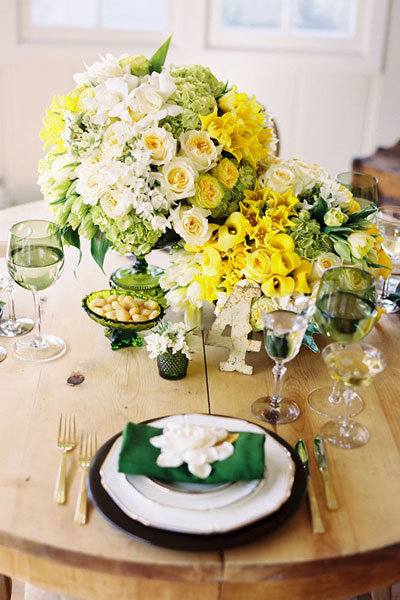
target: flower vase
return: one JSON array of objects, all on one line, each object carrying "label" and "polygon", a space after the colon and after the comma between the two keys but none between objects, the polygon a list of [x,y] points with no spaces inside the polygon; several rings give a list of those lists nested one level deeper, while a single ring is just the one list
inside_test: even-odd
[{"label": "flower vase", "polygon": [[159,279],[163,272],[162,268],[148,264],[145,256],[136,256],[134,264],[127,267],[122,267],[113,272],[110,278],[110,286],[114,288],[145,292],[154,299],[159,300],[164,297],[164,293],[159,285]]},{"label": "flower vase", "polygon": [[186,376],[189,359],[180,351],[173,353],[167,351],[157,357],[157,363],[160,377],[169,380],[176,380],[184,378]]}]

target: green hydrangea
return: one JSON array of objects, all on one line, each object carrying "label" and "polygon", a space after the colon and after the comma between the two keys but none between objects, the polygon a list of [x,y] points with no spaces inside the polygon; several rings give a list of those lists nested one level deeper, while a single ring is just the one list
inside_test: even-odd
[{"label": "green hydrangea", "polygon": [[321,228],[318,222],[314,219],[312,219],[310,214],[306,209],[302,209],[298,214],[298,216],[291,219],[295,226],[289,233],[295,242],[295,251],[303,258],[310,260],[318,256],[323,252],[329,252],[333,250],[333,242],[327,234],[321,232]]},{"label": "green hydrangea", "polygon": [[110,218],[105,214],[100,205],[91,208],[90,213],[92,221],[104,233],[110,242],[113,249],[122,254],[132,253],[138,256],[147,254],[161,236],[163,232],[153,229],[150,222],[141,218],[135,214],[133,210],[125,216],[117,219]]},{"label": "green hydrangea", "polygon": [[168,102],[172,102],[182,107],[182,111],[178,116],[172,117],[168,117],[160,122],[160,126],[170,131],[177,139],[182,132],[190,130],[201,129],[201,122],[199,115],[205,116],[213,112],[216,106],[216,99],[221,95],[225,88],[225,83],[218,81],[209,68],[199,65],[191,65],[185,66],[173,67],[170,72],[176,86],[174,94],[169,98]]},{"label": "green hydrangea", "polygon": [[[249,163],[244,163],[238,167],[239,172],[239,176],[235,186],[231,189],[225,188],[225,192],[224,197],[219,206],[211,210],[211,216],[214,218],[228,217],[232,212],[239,210],[239,203],[243,198],[243,192],[246,190],[250,190],[254,189],[256,178],[256,171]],[[235,161],[230,157],[231,160]]]}]

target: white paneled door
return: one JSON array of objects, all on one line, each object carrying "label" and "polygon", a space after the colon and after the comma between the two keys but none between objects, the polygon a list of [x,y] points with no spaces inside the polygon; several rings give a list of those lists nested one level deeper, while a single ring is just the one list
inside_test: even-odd
[{"label": "white paneled door", "polygon": [[[72,74],[82,69],[83,62],[92,63],[100,53],[151,55],[161,42],[173,32],[169,60],[175,64],[196,62],[208,65],[219,78],[237,85],[239,90],[252,94],[275,115],[281,136],[281,154],[321,163],[333,174],[349,169],[353,157],[368,154],[380,143],[392,143],[400,136],[398,102],[388,100],[388,95],[399,99],[398,63],[400,59],[397,33],[400,29],[400,0],[145,0],[0,0],[0,172],[14,201],[18,203],[40,198],[40,191],[36,184],[38,159],[43,155],[39,132],[43,116],[54,95],[67,93],[74,86]],[[0,200],[5,197],[0,184]],[[380,131],[385,131],[385,139],[380,138]]]}]

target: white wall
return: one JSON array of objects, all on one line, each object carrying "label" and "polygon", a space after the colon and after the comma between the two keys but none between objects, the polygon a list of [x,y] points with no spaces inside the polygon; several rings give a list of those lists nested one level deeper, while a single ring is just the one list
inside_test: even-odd
[{"label": "white wall", "polygon": [[[353,157],[367,155],[379,145],[393,144],[400,136],[399,108],[400,104],[399,70],[400,66],[400,0],[361,0],[372,9],[370,23],[366,25],[363,52],[358,54],[292,52],[236,48],[226,49],[212,48],[207,41],[210,13],[209,0],[173,0],[179,8],[174,26],[174,41],[170,51],[169,61],[175,64],[197,62],[209,65],[219,78],[238,84],[239,89],[256,94],[258,100],[269,108],[275,115],[281,135],[281,154],[321,163],[333,174],[350,168]],[[42,156],[42,146],[39,136],[42,118],[54,95],[66,93],[73,87],[72,74],[82,69],[83,61],[92,62],[100,52],[153,54],[156,44],[90,45],[65,46],[61,43],[46,44],[21,42],[16,0],[0,0],[0,176],[4,177],[13,200],[18,203],[40,198],[40,193],[36,184],[38,159]]]}]

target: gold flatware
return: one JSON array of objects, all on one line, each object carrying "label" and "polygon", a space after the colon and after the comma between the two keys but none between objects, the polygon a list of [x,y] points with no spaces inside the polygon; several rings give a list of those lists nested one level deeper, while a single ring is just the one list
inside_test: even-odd
[{"label": "gold flatware", "polygon": [[305,442],[303,439],[299,439],[296,443],[295,448],[305,468],[307,476],[307,491],[311,516],[313,533],[324,533],[325,529],[320,512],[310,472],[307,447]]},{"label": "gold flatware", "polygon": [[97,442],[96,433],[86,432],[82,432],[79,448],[79,462],[81,469],[81,477],[79,491],[74,518],[74,522],[82,525],[86,523],[87,515],[87,494],[86,485],[87,473],[92,459],[97,450]]},{"label": "gold flatware", "polygon": [[60,416],[58,433],[57,446],[62,452],[57,477],[54,495],[54,501],[60,504],[64,504],[66,500],[66,454],[75,448],[76,444],[76,435],[75,416],[72,414],[61,414]]},{"label": "gold flatware", "polygon": [[323,479],[325,492],[326,502],[328,509],[332,510],[336,510],[340,507],[334,491],[329,473],[327,460],[324,446],[323,439],[320,435],[316,435],[314,439],[314,454],[320,471]]}]

